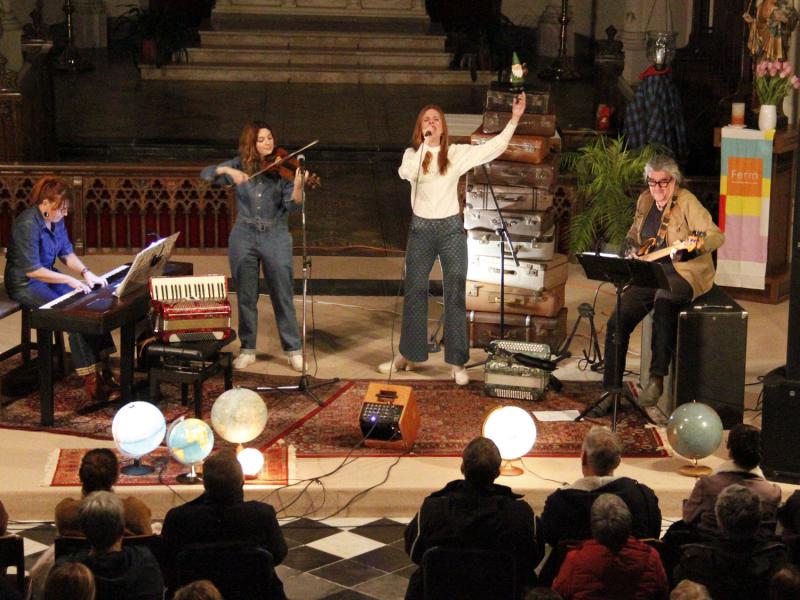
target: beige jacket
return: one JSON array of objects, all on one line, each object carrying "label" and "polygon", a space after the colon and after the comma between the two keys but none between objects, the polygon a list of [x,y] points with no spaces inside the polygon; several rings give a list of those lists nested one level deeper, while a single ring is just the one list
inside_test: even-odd
[{"label": "beige jacket", "polygon": [[[697,257],[683,262],[674,262],[674,266],[678,274],[690,284],[693,290],[693,299],[709,291],[713,285],[715,273],[711,252],[722,246],[724,242],[724,235],[713,221],[711,215],[693,194],[684,188],[676,187],[675,193],[677,200],[671,214],[667,230],[666,241],[668,245],[688,239],[692,231],[700,231],[705,232],[704,246]],[[634,220],[627,236],[639,245],[643,243],[640,233],[645,219],[655,201],[648,190],[638,197]]]}]

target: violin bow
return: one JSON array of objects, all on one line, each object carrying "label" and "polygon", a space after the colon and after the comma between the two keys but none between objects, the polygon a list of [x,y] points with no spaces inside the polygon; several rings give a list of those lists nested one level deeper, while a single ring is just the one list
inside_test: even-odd
[{"label": "violin bow", "polygon": [[[304,151],[318,144],[319,140],[316,139],[295,151],[282,158],[277,160],[266,167],[256,172],[249,176],[247,181],[243,182],[244,183],[272,168],[281,163],[298,155]],[[241,184],[230,184],[225,187],[230,188],[235,187]]]}]

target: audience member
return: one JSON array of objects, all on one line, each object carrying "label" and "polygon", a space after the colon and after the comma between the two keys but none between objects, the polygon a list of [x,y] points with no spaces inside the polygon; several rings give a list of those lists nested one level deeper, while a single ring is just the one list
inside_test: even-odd
[{"label": "audience member", "polygon": [[796,600],[800,599],[800,571],[793,565],[787,565],[774,574],[770,581],[769,588],[769,600]]},{"label": "audience member", "polygon": [[669,600],[712,600],[712,599],[708,592],[707,588],[703,585],[687,579],[683,579],[672,591],[669,597]]},{"label": "audience member", "polygon": [[199,580],[182,587],[174,595],[173,600],[223,600],[222,596],[217,588],[209,580]]},{"label": "audience member", "polygon": [[524,598],[524,600],[562,600],[562,596],[560,594],[548,587],[537,586],[537,587],[530,588]]},{"label": "audience member", "polygon": [[81,551],[56,561],[57,565],[69,561],[84,563],[91,571],[95,580],[97,600],[162,600],[164,590],[163,580],[158,563],[148,548],[141,546],[121,546],[124,530],[124,509],[122,500],[111,492],[99,491],[88,494],[81,503],[78,512],[79,524],[90,545],[90,549]]},{"label": "audience member", "polygon": [[0,535],[5,535],[7,529],[9,517],[7,512],[2,502],[0,502]]},{"label": "audience member", "polygon": [[[165,540],[169,559],[173,561],[181,550],[191,544],[215,542],[246,542],[264,548],[272,554],[274,565],[280,564],[287,555],[287,546],[278,524],[274,508],[268,504],[257,501],[244,501],[244,478],[242,469],[233,451],[221,450],[204,460],[203,479],[204,493],[194,500],[168,511],[163,525],[162,534]],[[282,581],[274,574],[271,597],[275,600],[285,600]]]},{"label": "audience member", "polygon": [[639,599],[644,600],[667,599],[669,592],[669,587],[666,575],[656,550],[631,535],[632,517],[627,505],[621,498],[613,494],[602,494],[593,503],[590,512],[592,539],[583,541],[576,549],[569,551],[552,587],[566,600],[620,600]]},{"label": "audience member", "polygon": [[[465,479],[452,481],[442,489],[429,495],[405,530],[405,548],[413,562],[420,566],[425,551],[435,546],[497,550],[510,553],[515,557],[520,591],[536,582],[535,569],[541,554],[536,542],[534,514],[530,506],[508,487],[493,483],[500,473],[501,457],[496,445],[486,437],[476,437],[463,450],[461,469]],[[418,569],[411,574],[405,600],[418,600],[424,597],[422,569]]]},{"label": "audience member", "polygon": [[[117,457],[111,449],[105,448],[98,448],[89,451],[83,456],[79,471],[79,476],[82,488],[82,498],[96,491],[111,491],[118,478],[119,472],[119,465]],[[148,535],[152,533],[151,522],[151,511],[141,500],[130,496],[123,499],[125,522],[125,535]],[[58,535],[67,536],[82,536],[78,521],[78,509],[81,501],[71,498],[66,498],[57,505],[55,511],[55,522]]]},{"label": "audience member", "polygon": [[755,600],[768,598],[770,578],[788,562],[787,548],[779,542],[761,540],[757,535],[761,522],[761,509],[759,495],[740,484],[732,484],[719,493],[715,507],[716,519],[720,529],[720,534],[707,543],[692,543],[683,546],[679,564],[676,570],[675,580],[689,579],[706,586],[712,598],[731,600]]},{"label": "audience member", "polygon": [[47,578],[44,588],[44,600],[95,600],[95,583],[93,574],[84,564],[77,562],[65,562],[52,569]]},{"label": "audience member", "polygon": [[715,533],[718,531],[714,507],[719,493],[731,484],[740,484],[757,494],[761,501],[763,527],[767,535],[775,534],[776,512],[781,500],[781,487],[766,480],[759,466],[762,457],[761,434],[760,430],[750,425],[738,424],[731,429],[728,437],[727,444],[730,459],[715,469],[712,474],[698,479],[690,496],[683,504],[683,520],[687,526],[695,526],[699,529]]},{"label": "audience member", "polygon": [[[583,540],[591,537],[590,510],[596,498],[603,494],[610,493],[620,497],[628,507],[632,518],[632,536],[639,538],[659,538],[661,525],[661,513],[656,495],[651,488],[628,477],[616,476],[614,472],[621,462],[622,446],[618,436],[606,427],[593,426],[584,438],[581,456],[582,477],[571,486],[556,490],[547,498],[541,518],[541,534],[544,541],[554,548],[563,540]],[[544,584],[550,584],[558,571],[563,554],[552,552],[542,569],[539,580]]]}]

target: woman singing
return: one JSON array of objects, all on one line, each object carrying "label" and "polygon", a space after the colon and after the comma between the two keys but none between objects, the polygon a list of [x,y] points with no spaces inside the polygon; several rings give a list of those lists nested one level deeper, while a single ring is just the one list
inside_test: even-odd
[{"label": "woman singing", "polygon": [[[28,308],[36,308],[74,289],[87,293],[95,286],[107,286],[106,279],[96,276],[75,254],[63,220],[69,210],[69,190],[62,180],[53,176],[45,176],[35,183],[32,192],[31,206],[18,215],[14,222],[8,247],[4,281],[9,297]],[[116,350],[111,335],[87,335],[69,332],[71,355],[77,374],[83,376],[86,393],[93,402],[103,402],[118,396],[119,387],[112,375],[108,362],[108,356]],[[80,279],[59,271],[54,267],[57,258],[70,270],[80,274]]]},{"label": "woman singing", "polygon": [[303,175],[298,168],[292,181],[283,180],[275,170],[252,177],[252,175],[274,162],[275,140],[270,126],[262,122],[250,122],[243,127],[239,142],[239,156],[220,164],[204,168],[200,177],[210,181],[220,177],[226,183],[236,183],[237,219],[229,237],[229,260],[232,276],[236,284],[239,316],[238,334],[241,341],[241,352],[234,362],[235,369],[244,369],[255,362],[258,320],[259,268],[261,264],[274,311],[283,351],[287,354],[291,367],[302,372],[301,340],[296,318],[293,300],[292,238],[288,226],[288,211],[302,202]]},{"label": "woman singing", "polygon": [[452,376],[458,385],[467,385],[469,378],[464,366],[469,356],[465,302],[465,291],[468,260],[466,239],[457,194],[458,178],[474,167],[497,158],[506,148],[525,109],[525,94],[520,94],[514,101],[511,119],[503,131],[483,145],[450,145],[445,117],[441,108],[429,104],[420,111],[414,127],[412,141],[414,148],[406,149],[398,174],[411,183],[412,220],[406,249],[403,321],[398,355],[393,360],[381,364],[378,369],[383,373],[400,370],[413,370],[414,363],[427,361],[428,279],[435,260],[439,258],[443,274],[444,302],[444,331],[445,361],[453,366]]}]

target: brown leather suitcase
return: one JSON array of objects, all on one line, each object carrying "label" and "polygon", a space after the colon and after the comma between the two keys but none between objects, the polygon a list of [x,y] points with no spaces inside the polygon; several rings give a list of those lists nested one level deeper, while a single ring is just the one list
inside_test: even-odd
[{"label": "brown leather suitcase", "polygon": [[[541,136],[513,135],[505,151],[499,156],[497,160],[501,160],[537,164],[541,163],[549,153],[550,145],[550,138]],[[479,145],[485,143],[496,135],[495,134],[483,133],[480,128],[471,134],[470,140],[472,145]]]},{"label": "brown leather suitcase", "polygon": [[[565,305],[565,283],[557,287],[539,292],[535,292],[522,288],[506,286],[504,295],[505,313],[510,314],[518,314],[551,317],[556,316]],[[466,307],[468,311],[491,312],[500,312],[500,286],[467,280],[466,287]]]},{"label": "brown leather suitcase", "polygon": [[[490,89],[486,94],[484,107],[486,111],[512,112],[514,98],[519,94],[504,90]],[[541,114],[550,112],[550,94],[549,90],[526,90],[526,103],[525,112],[533,114]]]},{"label": "brown leather suitcase", "polygon": [[550,189],[556,178],[557,155],[550,155],[541,164],[533,164],[496,160],[484,166],[474,167],[471,172],[473,180],[478,183],[492,183],[492,185],[521,186]]},{"label": "brown leather suitcase", "polygon": [[[492,185],[500,210],[525,211],[546,210],[554,205],[554,197],[551,191],[544,188]],[[467,173],[464,193],[466,204],[475,209],[483,210],[496,208],[488,184],[475,182],[472,173]]]},{"label": "brown leather suitcase", "polygon": [[471,347],[478,347],[485,348],[491,341],[501,339],[547,344],[554,353],[558,350],[566,337],[567,308],[563,307],[555,317],[544,317],[529,315],[505,314],[505,326],[503,339],[500,335],[500,314],[492,312],[467,311],[467,319],[470,343]]},{"label": "brown leather suitcase", "polygon": [[[519,135],[541,136],[549,138],[554,135],[556,128],[556,118],[555,114],[536,114],[524,113],[521,117],[514,134]],[[512,112],[485,111],[483,116],[483,120],[481,129],[485,133],[498,133],[504,129],[507,124],[511,120]]]}]

